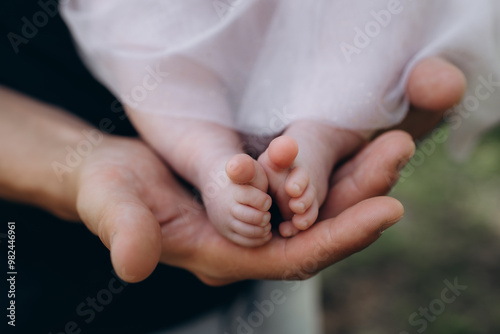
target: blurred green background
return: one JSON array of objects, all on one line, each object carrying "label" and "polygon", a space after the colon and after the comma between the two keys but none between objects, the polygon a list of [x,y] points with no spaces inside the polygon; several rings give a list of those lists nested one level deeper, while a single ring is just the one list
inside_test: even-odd
[{"label": "blurred green background", "polygon": [[[401,201],[405,207],[405,217],[397,224],[385,232],[379,240],[367,249],[326,270],[323,275],[323,303],[325,311],[325,325],[327,333],[385,334],[442,333],[456,334],[469,333],[500,333],[500,223],[500,128],[495,128],[486,135],[466,163],[457,163],[447,154],[446,143],[437,145],[434,153],[425,156],[425,161],[418,166],[410,166],[401,173],[407,177],[396,186],[391,195]],[[440,294],[447,286],[445,280],[465,287],[453,302],[445,303]],[[449,293],[444,296],[452,299],[453,294]]]}]

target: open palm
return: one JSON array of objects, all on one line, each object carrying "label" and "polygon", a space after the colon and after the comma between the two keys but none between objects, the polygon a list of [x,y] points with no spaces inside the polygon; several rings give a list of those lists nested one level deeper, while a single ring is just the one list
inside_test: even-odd
[{"label": "open palm", "polygon": [[111,259],[118,274],[127,281],[139,281],[147,277],[159,262],[189,270],[207,284],[220,285],[244,279],[303,279],[369,245],[378,238],[382,230],[396,222],[403,214],[402,206],[396,200],[386,197],[373,197],[387,192],[397,178],[397,166],[409,159],[413,152],[413,144],[410,137],[403,132],[396,131],[384,135],[368,145],[354,158],[337,171],[333,178],[335,182],[322,212],[322,220],[310,229],[290,239],[285,239],[275,235],[269,243],[259,248],[246,248],[235,245],[221,236],[208,220],[203,209],[196,199],[169,171],[161,160],[144,144],[137,140],[117,137],[107,138],[79,170],[78,213],[90,230],[99,236],[103,242],[111,251]]}]

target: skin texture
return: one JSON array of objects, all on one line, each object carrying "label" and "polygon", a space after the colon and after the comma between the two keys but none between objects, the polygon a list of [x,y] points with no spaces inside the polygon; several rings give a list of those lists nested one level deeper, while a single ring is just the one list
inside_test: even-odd
[{"label": "skin texture", "polygon": [[328,193],[329,179],[333,169],[339,160],[358,151],[361,146],[365,141],[353,131],[338,129],[313,121],[304,120],[292,124],[285,130],[284,135],[273,140],[266,151],[260,156],[258,160],[264,168],[268,177],[270,193],[277,204],[285,221],[280,224],[279,230],[283,237],[292,237],[302,230],[306,230],[317,220],[319,209],[323,204]]},{"label": "skin texture", "polygon": [[[0,151],[10,164],[0,164],[0,197],[41,207],[67,220],[82,221],[110,250],[112,263],[118,275],[126,281],[135,282],[145,279],[160,262],[189,270],[207,284],[221,285],[244,279],[306,279],[322,269],[368,246],[378,238],[382,231],[402,218],[403,208],[397,200],[387,197],[376,197],[388,192],[398,177],[398,170],[412,157],[414,145],[409,135],[400,131],[384,133],[366,146],[332,175],[333,183],[320,214],[321,221],[289,240],[274,235],[270,242],[259,248],[246,248],[237,246],[223,238],[208,221],[205,213],[187,190],[183,188],[152,150],[139,140],[106,135],[100,144],[59,183],[51,168],[51,162],[64,159],[64,146],[75,145],[84,138],[80,131],[93,128],[67,112],[4,89],[0,90]],[[413,137],[434,127],[439,115],[463,94],[464,78],[458,70],[434,59],[428,59],[415,68],[408,85],[410,100],[419,108],[412,108],[410,115],[419,126],[411,128],[403,124]],[[443,91],[442,96],[430,95],[438,89],[432,85],[440,86]],[[445,73],[437,79],[433,78],[436,68]],[[30,157],[32,163],[25,164],[25,156]]]},{"label": "skin texture", "polygon": [[466,80],[464,74],[454,65],[438,57],[432,57],[422,61],[416,65],[409,77],[406,91],[410,100],[412,105],[408,114],[404,121],[396,127],[410,133],[414,139],[418,139],[426,134],[434,128],[442,118],[446,110],[459,103],[466,90]]},{"label": "skin texture", "polygon": [[[218,285],[250,278],[268,279],[307,278],[319,270],[365,247],[379,237],[381,231],[401,218],[403,211],[401,204],[392,198],[376,197],[359,203],[348,209],[333,203],[327,207],[343,212],[336,217],[327,219],[293,238],[285,239],[276,235],[268,244],[259,248],[247,248],[236,245],[219,234],[209,221],[204,211],[188,192],[179,186],[168,170],[161,168],[162,162],[140,141],[113,138],[90,158],[82,168],[79,178],[78,212],[91,231],[99,235],[106,246],[111,249],[112,261],[120,276],[129,281],[136,281],[148,275],[154,268],[159,258],[164,263],[185,268],[194,273],[207,284]],[[392,146],[393,150],[383,165],[378,165],[382,170],[362,179],[366,188],[354,193],[348,202],[358,202],[365,198],[366,189],[380,188],[381,193],[387,191],[390,186],[385,180],[397,178],[397,166],[413,154],[413,144],[410,137],[402,132],[393,132],[380,137],[369,146],[371,152],[364,153],[364,158],[360,166],[368,165],[373,166],[380,161],[380,150],[386,150],[388,143],[406,143]],[[348,179],[360,172],[354,168],[342,178],[345,182],[333,187],[331,193],[334,199],[336,194],[348,193],[353,183]],[[314,270],[303,269],[310,259],[317,262]],[[131,161],[142,161],[140,167]]]}]

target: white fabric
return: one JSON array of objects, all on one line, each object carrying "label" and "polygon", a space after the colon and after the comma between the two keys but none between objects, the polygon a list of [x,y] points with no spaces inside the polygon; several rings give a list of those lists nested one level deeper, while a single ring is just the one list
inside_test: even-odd
[{"label": "white fabric", "polygon": [[280,281],[261,281],[251,290],[234,301],[230,307],[214,310],[208,314],[193,320],[188,323],[172,329],[157,332],[153,334],[276,334],[280,333],[293,334],[324,334],[322,316],[322,311],[320,305],[320,275],[305,281],[288,282]]},{"label": "white fabric", "polygon": [[[339,127],[357,130],[372,130],[391,126],[402,120],[408,107],[404,89],[409,72],[417,62],[427,56],[442,55],[464,71],[469,81],[469,103],[477,94],[479,78],[491,76],[494,82],[500,82],[499,39],[500,2],[495,0],[371,0],[361,1],[323,0],[311,1],[289,0],[70,0],[61,4],[62,13],[90,69],[111,91],[134,110],[179,117],[193,117],[216,122],[253,135],[275,135],[292,121],[304,118],[318,119]],[[473,104],[465,105],[474,110],[457,128],[454,145],[457,150],[488,127],[499,121],[500,87],[496,86],[490,97],[481,100],[478,109]]]}]

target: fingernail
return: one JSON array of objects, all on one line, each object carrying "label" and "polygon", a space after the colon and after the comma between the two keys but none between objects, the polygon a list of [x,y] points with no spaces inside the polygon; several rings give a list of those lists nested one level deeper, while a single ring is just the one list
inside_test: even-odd
[{"label": "fingernail", "polygon": [[397,219],[393,221],[385,223],[384,224],[380,226],[379,231],[380,235],[381,234],[387,229],[395,224],[400,221],[403,217],[402,216]]},{"label": "fingernail", "polygon": [[265,203],[265,211],[269,210],[270,209],[272,204],[272,200],[271,199],[267,199]]},{"label": "fingernail", "polygon": [[307,229],[308,225],[307,221],[303,221],[303,222],[298,223],[298,226],[296,226],[299,230],[303,230]]},{"label": "fingernail", "polygon": [[302,202],[301,201],[299,205],[300,213],[304,213],[305,211],[305,204]]},{"label": "fingernail", "polygon": [[272,227],[271,224],[267,224],[264,229],[266,234],[269,233]]},{"label": "fingernail", "polygon": [[122,269],[121,274],[119,275],[121,279],[122,279],[127,282],[135,282],[137,278],[137,276],[127,273],[125,269]]}]

